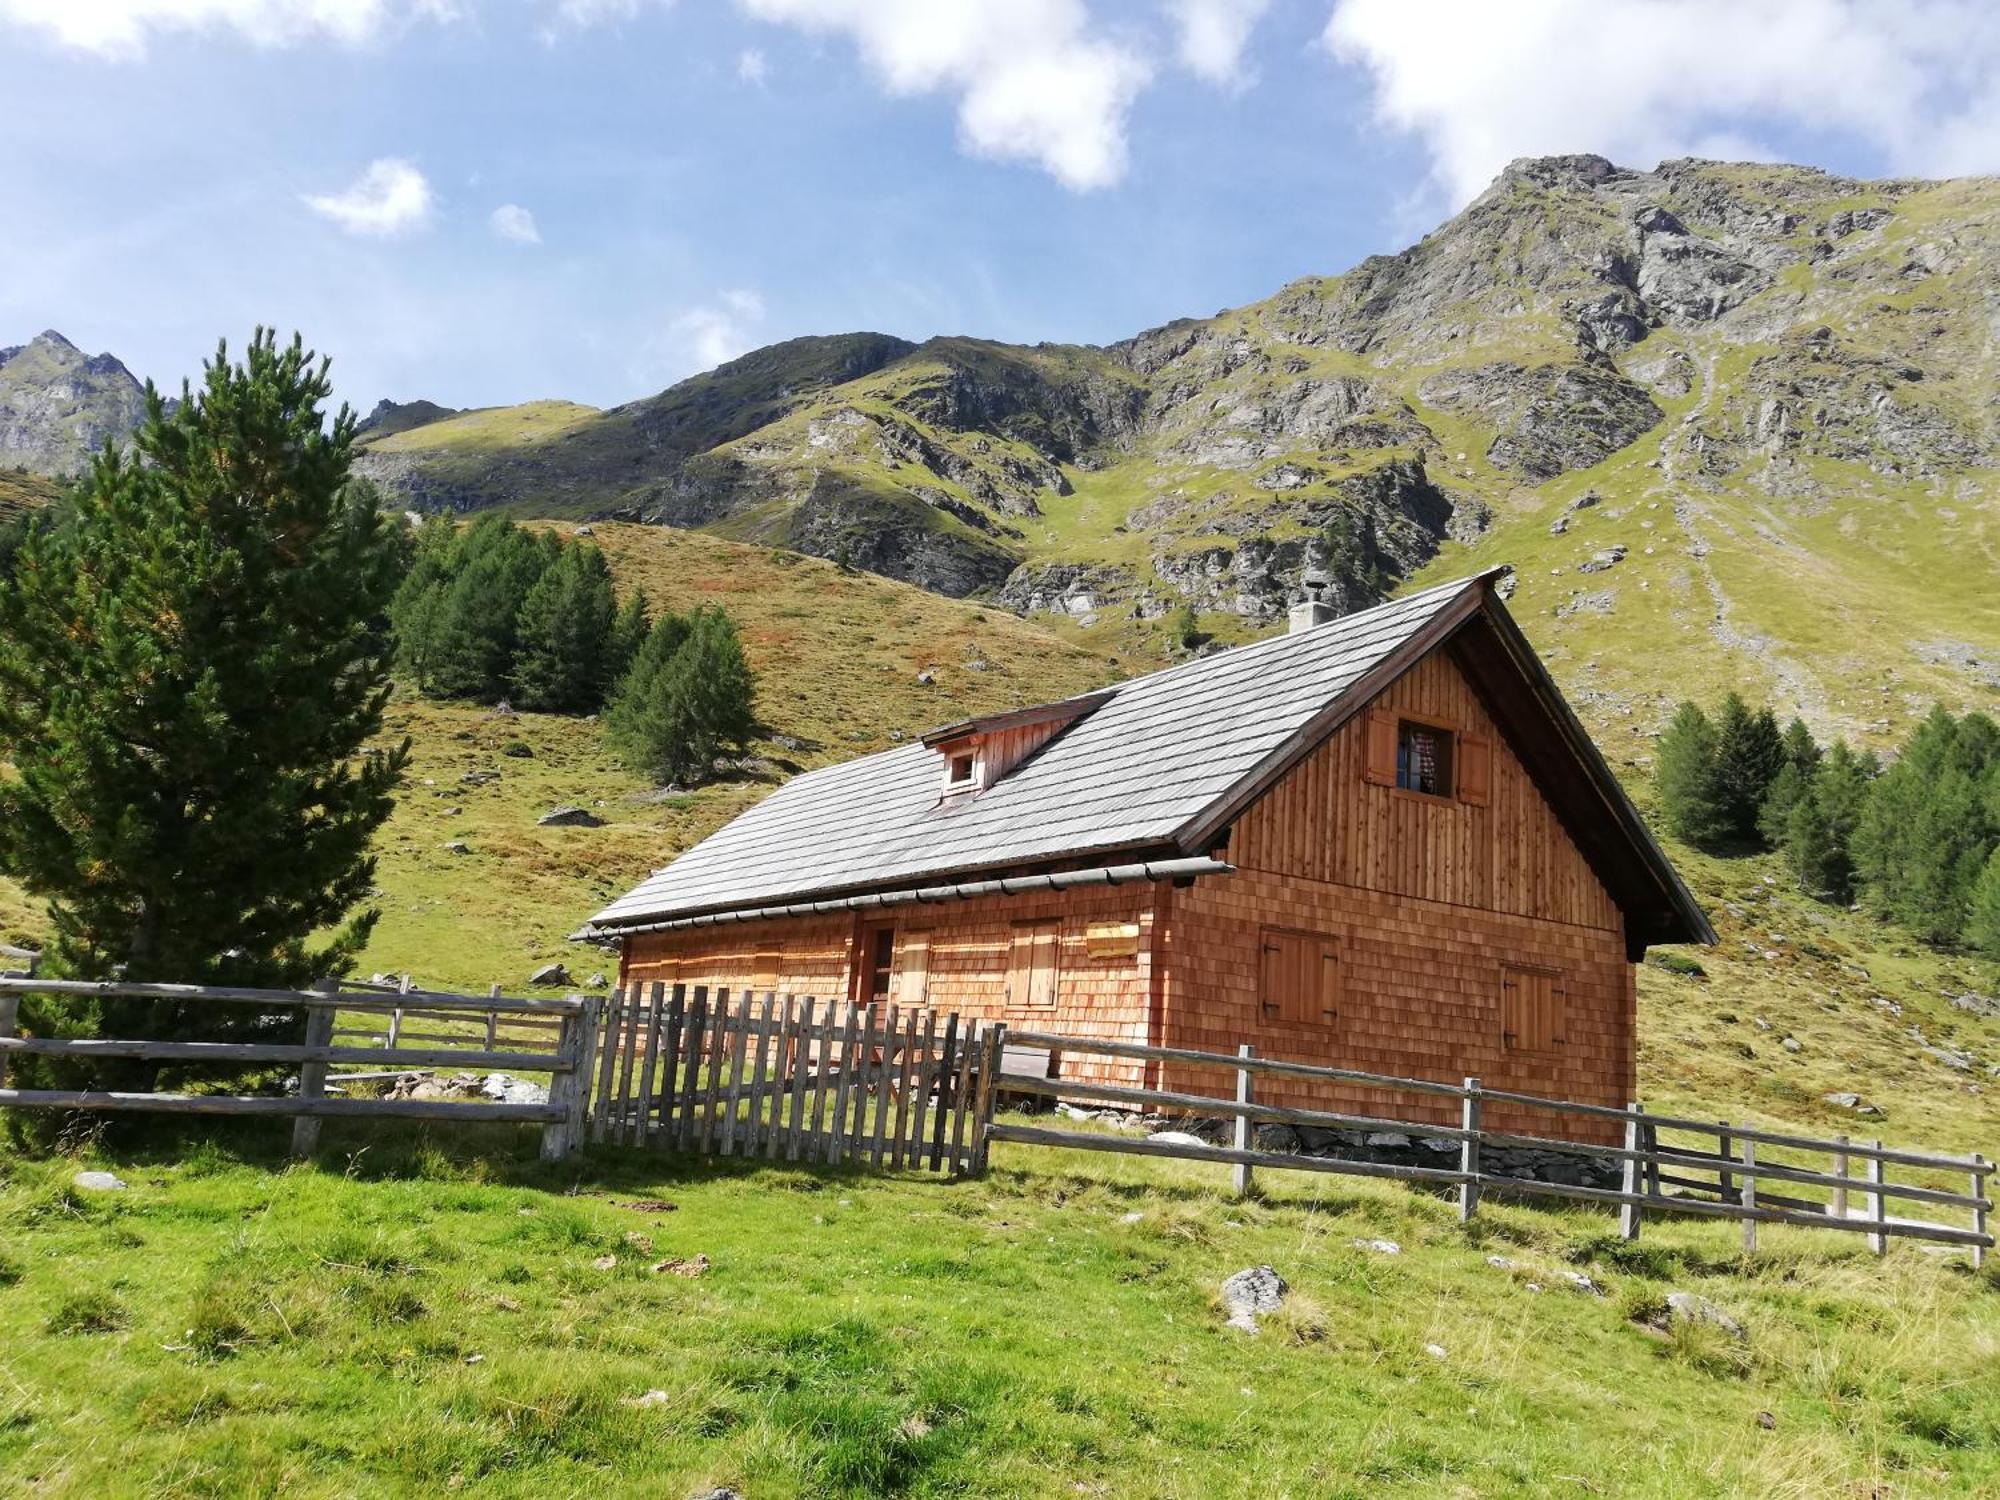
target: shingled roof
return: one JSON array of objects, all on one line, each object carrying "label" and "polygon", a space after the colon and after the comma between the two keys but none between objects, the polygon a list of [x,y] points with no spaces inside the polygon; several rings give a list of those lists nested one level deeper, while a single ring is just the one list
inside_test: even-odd
[{"label": "shingled roof", "polygon": [[[1295,761],[1418,659],[1474,619],[1493,616],[1519,639],[1490,589],[1492,572],[1429,589],[1298,633],[1281,635],[1141,677],[1079,702],[1082,715],[993,785],[970,797],[941,798],[939,754],[920,742],[800,775],[591,918],[599,933],[707,914],[920,885],[925,882],[1096,861],[1171,858],[1206,852],[1230,819]],[[1636,894],[1647,915],[1645,941],[1708,940],[1708,926],[1530,651],[1516,669],[1538,675],[1559,712],[1599,805],[1619,826],[1612,851],[1631,878],[1606,883]]]}]

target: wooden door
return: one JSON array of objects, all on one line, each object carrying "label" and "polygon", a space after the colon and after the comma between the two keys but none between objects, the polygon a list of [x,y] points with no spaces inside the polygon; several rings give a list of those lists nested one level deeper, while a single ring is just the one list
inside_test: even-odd
[{"label": "wooden door", "polygon": [[1052,919],[1015,923],[1013,927],[1007,990],[1008,1008],[1018,1010],[1053,1009],[1058,990],[1061,920]]},{"label": "wooden door", "polygon": [[1500,1018],[1502,1044],[1508,1051],[1549,1052],[1566,1045],[1566,984],[1559,970],[1520,965],[1507,965],[1502,968]]},{"label": "wooden door", "polygon": [[930,932],[926,931],[905,932],[897,949],[895,969],[894,996],[898,1004],[905,1006],[923,1005],[927,997]]}]

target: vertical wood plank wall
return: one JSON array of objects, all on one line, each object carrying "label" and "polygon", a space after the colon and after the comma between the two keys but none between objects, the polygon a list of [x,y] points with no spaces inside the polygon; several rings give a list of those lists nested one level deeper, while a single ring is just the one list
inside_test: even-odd
[{"label": "vertical wood plank wall", "polygon": [[[1438,652],[1418,663],[1376,700],[1376,706],[1423,716],[1493,741],[1490,787],[1486,806],[1413,796],[1365,781],[1366,713],[1350,720],[1239,818],[1223,854],[1240,872],[1178,893],[1166,942],[1165,1044],[1226,1051],[1249,1039],[1274,1056],[1454,1082],[1471,1075],[1494,1087],[1622,1107],[1631,1097],[1635,1066],[1635,977],[1624,951],[1622,916],[1448,653]],[[1327,1027],[1281,1022],[1259,1013],[1260,930],[1267,925],[1325,933],[1341,944],[1340,1017]],[[1506,1048],[1500,1018],[1502,967],[1510,963],[1547,967],[1563,974],[1567,1004],[1563,1043],[1544,1048]],[[1491,1105],[1495,1127],[1595,1139],[1591,1122]],[[1412,1095],[1396,1105],[1447,1124],[1451,1108]],[[1339,1108],[1372,1111],[1389,1102],[1379,1090],[1340,1096]],[[1282,1080],[1272,1079],[1275,1103],[1325,1102],[1284,1096]],[[1196,1087],[1192,1073],[1165,1086]]]},{"label": "vertical wood plank wall", "polygon": [[1376,700],[1376,705],[1437,720],[1492,741],[1491,782],[1487,806],[1425,798],[1364,782],[1366,714],[1351,719],[1238,820],[1226,856],[1237,865],[1459,905],[1609,930],[1621,924],[1617,907],[1485,710],[1451,656],[1439,651],[1417,663]]}]

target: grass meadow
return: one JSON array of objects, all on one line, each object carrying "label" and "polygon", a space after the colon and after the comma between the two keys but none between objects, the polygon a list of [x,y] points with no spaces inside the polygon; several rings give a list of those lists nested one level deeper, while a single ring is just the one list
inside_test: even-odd
[{"label": "grass meadow", "polygon": [[[944,1182],[596,1150],[556,1169],[533,1162],[533,1136],[500,1128],[401,1130],[330,1124],[317,1160],[289,1164],[269,1123],[219,1137],[150,1126],[0,1158],[0,1475],[6,1494],[50,1497],[419,1494],[692,1497],[726,1485],[744,1496],[1877,1496],[1989,1494],[2000,1488],[2000,1278],[1906,1244],[1878,1262],[1848,1237],[1774,1228],[1745,1260],[1733,1224],[1658,1222],[1624,1246],[1606,1214],[1490,1204],[1463,1230],[1449,1201],[1385,1183],[1268,1173],[1252,1201],[1229,1201],[1219,1168],[1000,1145],[986,1181]],[[1215,1290],[1231,1271],[1268,1262],[1292,1284],[1291,1300],[1254,1338],[1224,1326]],[[1665,1296],[1693,1290],[1741,1321],[1745,1337],[1665,1319]],[[72,1184],[85,1166],[116,1171],[127,1190],[90,1194]],[[701,1275],[652,1267],[702,1257]]]}]

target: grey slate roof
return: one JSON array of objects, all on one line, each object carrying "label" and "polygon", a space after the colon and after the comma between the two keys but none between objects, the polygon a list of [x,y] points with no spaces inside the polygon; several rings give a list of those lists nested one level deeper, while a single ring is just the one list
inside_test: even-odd
[{"label": "grey slate roof", "polygon": [[1295,634],[1277,636],[1129,681],[989,789],[941,806],[941,764],[936,750],[912,744],[798,776],[596,915],[592,925],[613,926],[990,869],[1167,844],[1188,824],[1213,807],[1330,703],[1483,582],[1475,577],[1446,584]]}]

